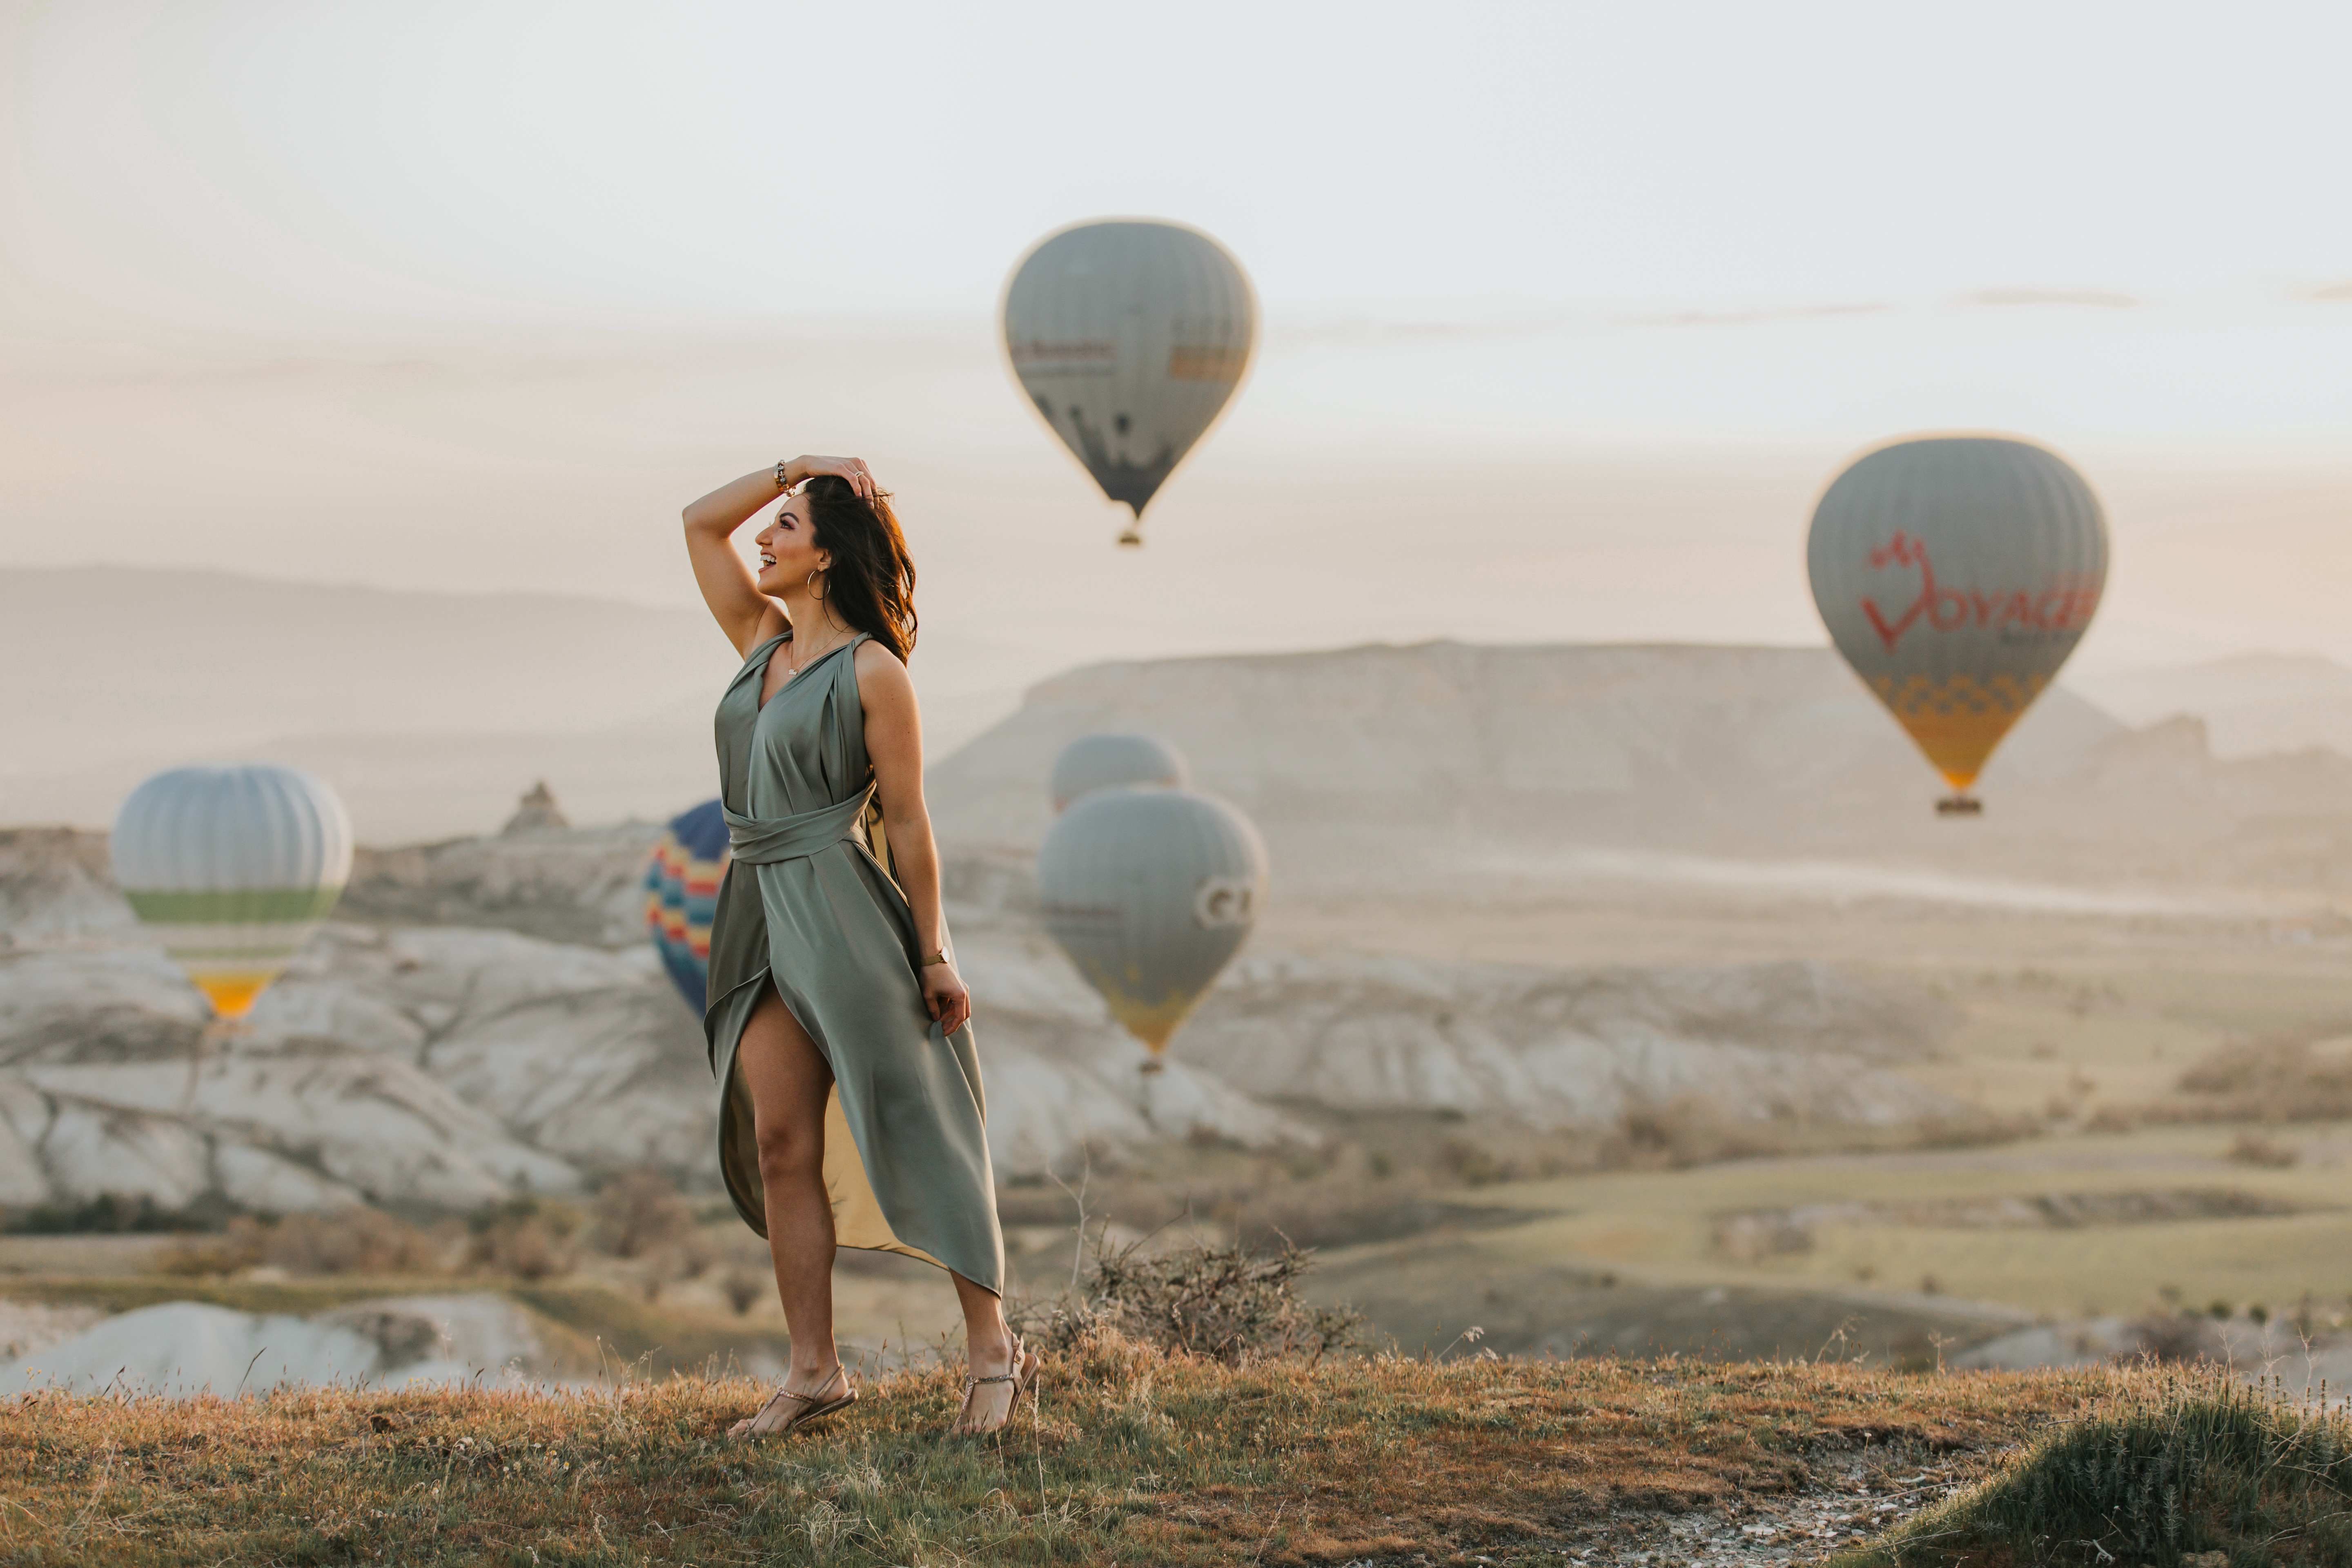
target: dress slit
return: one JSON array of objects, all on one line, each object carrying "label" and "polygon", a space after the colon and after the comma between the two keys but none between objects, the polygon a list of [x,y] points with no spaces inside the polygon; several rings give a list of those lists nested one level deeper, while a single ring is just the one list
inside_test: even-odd
[{"label": "dress slit", "polygon": [[761,706],[757,694],[776,638],[753,649],[719,702],[716,723],[724,804],[735,848],[714,910],[705,1031],[718,1090],[719,1153],[723,1183],[739,1214],[757,1234],[768,1234],[754,1115],[736,1062],[744,1027],[772,989],[833,1070],[825,1111],[824,1170],[838,1245],[914,1256],[1001,1294],[1003,1267],[976,1048],[970,1024],[946,1035],[923,1004],[912,911],[872,835],[871,775],[852,653],[862,636],[813,662]]}]

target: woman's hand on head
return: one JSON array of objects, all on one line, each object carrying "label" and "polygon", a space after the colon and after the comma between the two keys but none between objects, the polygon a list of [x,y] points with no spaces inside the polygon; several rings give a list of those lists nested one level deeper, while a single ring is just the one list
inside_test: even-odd
[{"label": "woman's hand on head", "polygon": [[950,962],[921,966],[919,973],[923,999],[930,1016],[942,1026],[944,1032],[951,1034],[970,1020],[971,1010],[969,990]]},{"label": "woman's hand on head", "polygon": [[880,492],[878,484],[866,463],[859,458],[803,455],[786,465],[787,476],[796,484],[822,475],[839,477],[851,485],[860,498],[870,500]]}]

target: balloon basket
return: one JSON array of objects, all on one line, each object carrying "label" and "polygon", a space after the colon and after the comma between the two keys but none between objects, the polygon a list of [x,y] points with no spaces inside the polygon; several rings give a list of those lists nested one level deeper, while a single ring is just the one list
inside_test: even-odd
[{"label": "balloon basket", "polygon": [[1146,1125],[1157,1130],[1160,1126],[1155,1105],[1155,1086],[1164,1080],[1165,1065],[1158,1057],[1150,1057],[1139,1065],[1137,1084],[1137,1110]]},{"label": "balloon basket", "polygon": [[1936,806],[1937,815],[1974,816],[1982,815],[1983,807],[1981,800],[1962,793],[1937,800]]},{"label": "balloon basket", "polygon": [[1131,528],[1121,531],[1118,537],[1117,542],[1119,546],[1127,548],[1140,548],[1144,542],[1139,532]]}]

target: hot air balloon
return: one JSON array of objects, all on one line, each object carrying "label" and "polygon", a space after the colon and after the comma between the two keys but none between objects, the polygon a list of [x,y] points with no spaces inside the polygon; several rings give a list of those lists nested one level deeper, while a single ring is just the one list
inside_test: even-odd
[{"label": "hot air balloon", "polygon": [[1839,651],[1895,715],[1956,793],[1938,803],[1939,813],[1976,813],[1981,805],[1967,793],[2000,740],[2053,679],[2084,633],[2100,602],[2109,550],[2101,505],[2084,479],[2056,454],[2021,439],[1973,436],[1907,439],[1871,450],[1842,471],[1814,510],[1808,547],[1809,574],[1818,609]]},{"label": "hot air balloon", "polygon": [[1079,737],[1062,751],[1050,774],[1049,792],[1057,813],[1078,798],[1096,790],[1134,784],[1181,788],[1189,783],[1188,771],[1181,754],[1167,742],[1149,735],[1130,733],[1096,733]]},{"label": "hot air balloon", "polygon": [[1246,938],[1266,895],[1268,874],[1264,846],[1247,818],[1229,805],[1197,792],[1144,785],[1099,790],[1076,801],[1058,818],[1038,853],[1038,876],[1046,926],[1120,1024],[1153,1053],[1144,1070],[1154,1071],[1171,1035]]},{"label": "hot air balloon", "polygon": [[710,930],[719,891],[729,860],[729,836],[719,801],[712,799],[672,819],[648,859],[644,882],[647,893],[646,912],[649,936],[673,984],[698,1016],[706,1008]]},{"label": "hot air balloon", "polygon": [[1216,420],[1247,373],[1256,338],[1254,290],[1239,265],[1217,242],[1194,229],[1157,220],[1110,220],[1076,225],[1046,237],[1024,258],[1006,286],[1001,326],[1012,370],[1040,413],[1111,500],[1129,506],[1133,517],[1119,542],[1139,545],[1140,515],[1173,469]]},{"label": "hot air balloon", "polygon": [[353,838],[343,805],[329,784],[304,771],[276,765],[183,767],[152,776],[132,792],[118,814],[110,840],[114,875],[140,919],[209,999],[219,1019],[243,1017],[336,903],[352,869]]}]

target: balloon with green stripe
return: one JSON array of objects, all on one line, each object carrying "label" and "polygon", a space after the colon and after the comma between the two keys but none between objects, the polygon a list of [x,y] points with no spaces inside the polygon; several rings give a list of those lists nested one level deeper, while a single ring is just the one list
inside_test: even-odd
[{"label": "balloon with green stripe", "polygon": [[110,844],[116,879],[141,920],[226,1020],[242,1016],[294,957],[316,926],[333,909],[348,879],[352,858],[352,831],[341,800],[325,782],[295,767],[257,765],[183,767],[152,776],[134,790],[118,813]]}]

